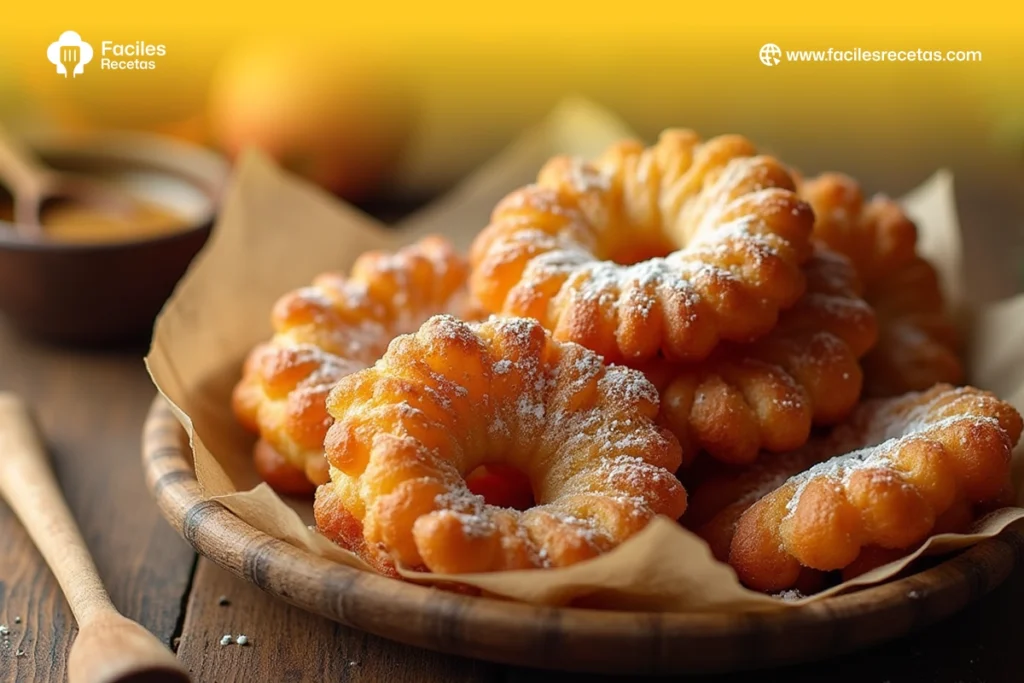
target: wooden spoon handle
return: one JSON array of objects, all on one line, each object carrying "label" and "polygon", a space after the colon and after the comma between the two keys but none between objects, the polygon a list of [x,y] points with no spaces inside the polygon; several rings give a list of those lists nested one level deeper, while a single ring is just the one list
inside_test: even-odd
[{"label": "wooden spoon handle", "polygon": [[39,161],[36,155],[10,135],[0,125],[0,178],[12,192],[15,206],[15,224],[30,236],[37,236],[40,231],[40,210],[45,196],[53,183],[53,173]]},{"label": "wooden spoon handle", "polygon": [[0,394],[0,492],[19,518],[56,577],[79,624],[87,623],[97,610],[113,609],[91,557],[60,491],[26,407],[21,400],[10,394]]},{"label": "wooden spoon handle", "polygon": [[40,190],[49,182],[51,171],[39,161],[35,154],[0,126],[0,177],[10,188],[14,192]]},{"label": "wooden spoon handle", "polygon": [[141,626],[117,613],[102,584],[92,559],[60,491],[26,407],[20,399],[10,393],[0,393],[0,492],[22,522],[57,579],[78,622],[80,629],[69,656],[68,683],[126,683],[136,681],[187,683],[189,678],[172,653],[154,636]]}]

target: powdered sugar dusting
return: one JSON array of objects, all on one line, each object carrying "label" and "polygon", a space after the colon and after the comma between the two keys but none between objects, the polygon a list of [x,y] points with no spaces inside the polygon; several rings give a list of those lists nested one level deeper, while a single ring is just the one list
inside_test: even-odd
[{"label": "powdered sugar dusting", "polygon": [[[274,307],[275,334],[259,368],[265,406],[283,401],[290,419],[280,422],[280,409],[258,410],[260,430],[274,432],[274,445],[301,470],[308,459],[322,457],[322,452],[299,445],[312,429],[326,430],[332,421],[322,419],[324,398],[334,384],[346,376],[372,364],[385,352],[392,337],[415,330],[430,316],[442,311],[464,312],[468,298],[463,279],[457,272],[467,270],[467,263],[441,238],[429,237],[394,253],[372,252],[361,256],[353,267],[351,277],[329,272],[316,277],[311,286],[303,287],[283,296]],[[307,424],[313,415],[324,424]],[[430,265],[429,275],[421,266],[425,262]]]},{"label": "powdered sugar dusting", "polygon": [[585,161],[578,159],[571,159],[568,165],[570,181],[577,192],[583,194],[595,191],[600,192],[607,192],[611,186],[611,177]]},{"label": "powdered sugar dusting", "polygon": [[[862,426],[862,434],[839,432],[832,447],[841,447],[845,440],[857,439],[862,443],[876,444],[838,455],[816,465],[789,479],[797,487],[787,505],[789,515],[795,511],[809,482],[821,476],[841,484],[848,482],[851,475],[858,471],[886,468],[898,452],[910,439],[929,438],[934,439],[948,430],[963,425],[989,425],[999,429],[999,421],[991,415],[964,413],[942,416],[943,407],[949,405],[951,395],[965,395],[968,389],[962,388],[939,393],[929,401],[919,404],[914,401],[922,394],[911,394],[885,405],[889,410],[879,410],[867,424]],[[901,410],[901,406],[909,402],[914,407],[909,410]],[[970,448],[970,443],[962,443],[963,448]]]},{"label": "powdered sugar dusting", "polygon": [[794,589],[790,589],[774,594],[774,597],[781,600],[789,602],[795,602],[804,599],[806,596],[801,591]]},{"label": "powdered sugar dusting", "polygon": [[[799,203],[786,181],[782,189],[775,185],[786,176],[774,161],[764,158],[709,154],[697,164],[697,149],[681,152],[656,146],[645,150],[616,148],[596,164],[562,158],[544,169],[540,184],[515,192],[495,213],[497,233],[479,267],[512,282],[499,305],[508,312],[535,315],[547,305],[542,320],[550,329],[569,330],[565,335],[576,340],[614,328],[613,344],[634,344],[634,326],[658,314],[675,332],[659,342],[675,355],[691,357],[690,336],[681,330],[698,323],[698,310],[706,310],[701,325],[718,325],[738,341],[758,332],[756,327],[746,331],[734,320],[729,327],[717,324],[718,316],[731,313],[728,292],[743,291],[768,307],[789,305],[788,294],[802,285],[794,254],[798,253],[783,235],[800,235],[791,222],[804,222],[809,236],[812,216],[790,210]],[[681,247],[672,254],[626,265],[615,260],[632,260],[637,245],[676,243]],[[638,348],[621,348],[623,357],[652,356],[656,345],[642,345]],[[509,277],[509,264],[521,264],[518,280]],[[554,188],[574,197],[560,200]],[[736,146],[736,154],[749,154],[749,148]]]},{"label": "powdered sugar dusting", "polygon": [[[477,358],[404,377],[420,377],[418,391],[429,396],[432,404],[451,414],[451,426],[481,424],[488,436],[486,447],[460,430],[451,435],[461,444],[455,453],[436,448],[423,456],[433,464],[444,492],[433,497],[434,533],[451,533],[454,528],[465,540],[499,536],[509,562],[519,562],[524,548],[535,567],[557,563],[569,535],[601,553],[623,540],[623,529],[637,530],[664,509],[672,491],[683,495],[672,473],[647,459],[655,456],[663,463],[671,452],[655,422],[658,394],[641,372],[620,366],[606,366],[597,354],[571,342],[554,342],[535,319],[493,317],[483,323],[467,324],[449,316],[435,316],[417,334],[418,343],[429,345],[432,357],[444,358],[468,353]],[[480,465],[501,462],[517,465],[531,480],[538,505],[524,512],[494,507],[469,491],[461,476]],[[372,410],[354,400],[336,417],[368,426],[348,429],[349,434],[370,434]],[[396,343],[369,373],[384,374],[401,367],[407,345]],[[482,367],[485,377],[460,382],[466,367]],[[392,452],[390,442],[373,439],[371,451]],[[420,417],[411,405],[399,409],[400,420]],[[480,409],[478,414],[466,415],[463,400]],[[418,432],[397,425],[388,428],[409,436]],[[369,516],[375,515],[371,499],[363,501]],[[373,487],[361,486],[362,495],[372,495]],[[349,476],[332,470],[335,480]],[[430,412],[434,420],[448,421]],[[369,520],[366,529],[376,528]]]}]

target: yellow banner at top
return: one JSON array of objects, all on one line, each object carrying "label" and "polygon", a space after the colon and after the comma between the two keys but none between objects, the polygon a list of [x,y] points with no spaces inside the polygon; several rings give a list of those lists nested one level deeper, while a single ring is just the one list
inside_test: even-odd
[{"label": "yellow banner at top", "polygon": [[[671,47],[686,42],[729,44],[756,39],[887,40],[974,40],[992,45],[1024,43],[1024,10],[1016,3],[904,2],[869,0],[853,3],[736,1],[728,3],[555,1],[529,0],[501,3],[482,3],[477,0],[393,1],[378,3],[334,2],[213,2],[198,0],[129,0],[29,2],[12,0],[5,9],[0,31],[5,41],[26,42],[41,34],[70,29],[81,31],[114,30],[164,31],[182,36],[227,38],[282,34],[344,38],[349,41],[406,47],[462,41],[461,47],[486,48],[498,45],[546,50],[575,45],[594,49],[617,44]],[[522,40],[544,40],[548,42],[523,46]]]}]

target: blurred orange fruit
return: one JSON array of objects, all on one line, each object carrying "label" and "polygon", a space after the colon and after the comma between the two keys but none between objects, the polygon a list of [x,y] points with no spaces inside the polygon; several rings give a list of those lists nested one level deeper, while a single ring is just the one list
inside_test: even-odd
[{"label": "blurred orange fruit", "polygon": [[414,121],[410,93],[384,62],[363,55],[355,56],[330,46],[263,41],[239,46],[228,54],[214,75],[209,105],[209,121],[215,141],[232,158],[249,146],[258,147],[287,168],[348,199],[357,200],[376,192],[393,172],[412,131]]}]

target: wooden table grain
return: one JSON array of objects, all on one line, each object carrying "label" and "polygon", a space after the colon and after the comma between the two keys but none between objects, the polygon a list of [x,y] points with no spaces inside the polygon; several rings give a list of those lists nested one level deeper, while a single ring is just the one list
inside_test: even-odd
[{"label": "wooden table grain", "polygon": [[[197,683],[324,681],[460,683],[603,680],[593,676],[576,676],[493,665],[407,647],[340,626],[277,601],[202,559],[163,521],[143,482],[139,454],[140,430],[154,391],[142,365],[143,348],[90,352],[54,348],[23,339],[0,318],[0,390],[13,390],[23,395],[37,413],[59,479],[116,606],[175,648]],[[963,613],[911,637],[841,658],[778,671],[730,675],[713,679],[717,683],[749,683],[779,680],[806,682],[827,680],[839,683],[1006,683],[1024,680],[1024,629],[1019,628],[1024,610],[1024,571],[1018,571],[1000,588]],[[68,650],[77,630],[57,585],[11,512],[0,502],[0,621],[10,632],[0,638],[0,683],[64,682]],[[991,294],[1016,290],[1016,269],[1010,262],[993,271],[987,257],[999,252],[999,242],[971,243],[969,270],[982,275]],[[965,225],[991,224],[989,203],[960,199]],[[248,637],[246,646],[220,644],[223,635]],[[996,235],[1016,245],[1024,232]]]}]

